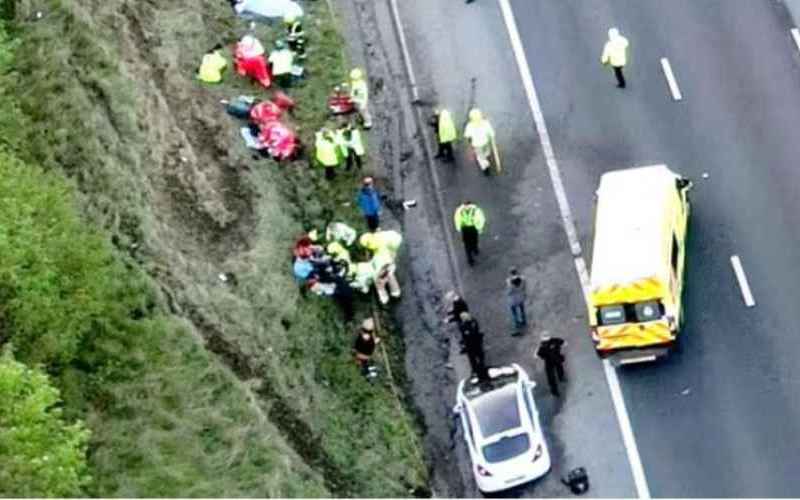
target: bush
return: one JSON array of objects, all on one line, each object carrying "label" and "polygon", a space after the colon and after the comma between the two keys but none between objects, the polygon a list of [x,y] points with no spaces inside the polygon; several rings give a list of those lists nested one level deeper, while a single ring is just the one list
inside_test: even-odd
[{"label": "bush", "polygon": [[12,342],[21,359],[33,364],[42,363],[50,366],[67,364],[75,359],[80,343],[89,331],[106,327],[111,318],[124,317],[133,304],[117,301],[120,294],[115,280],[120,274],[120,266],[113,261],[106,242],[80,220],[69,183],[57,176],[46,174],[40,169],[26,165],[0,149],[0,256],[0,305],[2,326],[0,342]]},{"label": "bush", "polygon": [[80,496],[84,485],[88,482],[86,451],[89,433],[81,423],[68,424],[61,416],[59,391],[51,385],[46,375],[40,371],[29,368],[13,359],[8,352],[0,358],[0,464],[0,496],[41,497]]}]

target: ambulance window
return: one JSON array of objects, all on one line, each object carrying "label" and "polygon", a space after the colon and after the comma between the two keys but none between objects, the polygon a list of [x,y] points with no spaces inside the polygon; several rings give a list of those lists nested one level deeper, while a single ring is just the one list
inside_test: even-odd
[{"label": "ambulance window", "polygon": [[677,274],[678,270],[678,257],[679,249],[677,239],[673,233],[672,244],[672,248],[671,263],[674,273]]},{"label": "ambulance window", "polygon": [[626,322],[626,315],[624,305],[614,305],[612,306],[607,306],[599,308],[598,315],[599,324],[603,326],[606,325],[611,325],[622,324]]}]

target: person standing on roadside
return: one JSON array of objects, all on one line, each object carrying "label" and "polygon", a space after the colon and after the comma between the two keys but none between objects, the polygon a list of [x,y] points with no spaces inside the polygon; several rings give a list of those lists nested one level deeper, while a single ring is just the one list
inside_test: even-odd
[{"label": "person standing on roadside", "polygon": [[363,70],[359,68],[355,68],[350,73],[350,80],[349,84],[350,92],[350,96],[358,112],[362,119],[364,128],[369,130],[372,126],[372,118],[369,109],[369,95],[368,84],[365,76]]},{"label": "person standing on roadside", "polygon": [[472,373],[476,375],[481,380],[486,380],[488,376],[485,360],[485,355],[483,345],[483,335],[476,319],[471,316],[467,311],[460,314],[460,328],[462,336],[461,343],[462,348],[461,353],[466,354],[469,361]]},{"label": "person standing on roadside", "polygon": [[490,175],[491,157],[494,152],[496,161],[500,158],[497,154],[497,148],[495,140],[495,132],[492,126],[479,109],[473,108],[468,115],[469,119],[464,131],[464,138],[468,140],[473,150],[476,159],[482,172],[486,175]]},{"label": "person standing on roadside", "polygon": [[475,256],[479,254],[479,235],[482,233],[485,226],[485,217],[483,211],[476,205],[470,201],[466,201],[456,209],[454,216],[455,229],[461,233],[468,263],[472,267],[475,262]]},{"label": "person standing on roadside", "polygon": [[374,186],[374,179],[369,176],[363,178],[362,182],[362,186],[359,190],[357,196],[357,203],[361,211],[365,218],[369,230],[373,232],[379,228],[380,222],[381,203],[380,194]]},{"label": "person standing on roadside", "polygon": [[565,359],[561,351],[561,349],[567,345],[565,340],[557,337],[551,337],[546,335],[542,337],[536,356],[544,361],[546,374],[551,393],[556,397],[560,396],[558,385],[558,381],[565,382],[566,380],[563,366]]},{"label": "person standing on roadside", "polygon": [[377,369],[372,363],[371,359],[380,340],[375,334],[375,324],[373,318],[367,318],[362,323],[356,336],[353,346],[353,351],[356,362],[364,376],[369,379],[374,378],[377,374]]},{"label": "person standing on roadside", "polygon": [[447,323],[458,323],[460,328],[460,315],[464,312],[469,312],[469,307],[465,300],[453,289],[445,294],[445,299],[449,305],[450,309],[446,312],[446,319]]},{"label": "person standing on roadside", "polygon": [[626,88],[626,82],[623,73],[623,69],[627,62],[627,53],[629,45],[629,41],[623,36],[619,32],[618,28],[612,28],[608,30],[609,40],[605,43],[601,57],[601,63],[604,65],[610,65],[613,69],[619,88]]},{"label": "person standing on roadside", "polygon": [[437,109],[431,119],[430,124],[434,129],[438,148],[435,158],[442,158],[446,161],[450,162],[454,161],[454,152],[453,145],[457,138],[457,130],[449,111],[445,109]]},{"label": "person standing on roadside", "polygon": [[525,303],[527,299],[527,282],[524,276],[520,275],[517,268],[513,267],[509,269],[509,275],[506,281],[506,287],[510,310],[515,330],[511,335],[520,335],[521,329],[527,325],[527,320],[525,307]]}]

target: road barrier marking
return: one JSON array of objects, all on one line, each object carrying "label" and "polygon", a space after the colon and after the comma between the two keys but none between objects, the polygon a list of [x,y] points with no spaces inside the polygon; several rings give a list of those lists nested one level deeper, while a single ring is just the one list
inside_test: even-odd
[{"label": "road barrier marking", "polygon": [[398,35],[409,81],[411,88],[413,103],[419,102],[419,97],[417,84],[410,57],[407,43],[397,4],[397,0],[391,0],[391,5],[393,17]]},{"label": "road barrier marking", "polygon": [[670,89],[672,96],[675,101],[679,101],[682,100],[682,95],[678,86],[677,82],[675,78],[670,64],[667,58],[661,58],[661,64]]},{"label": "road barrier marking", "polygon": [[[509,0],[498,0],[507,29],[522,81],[527,96],[554,190],[563,224],[571,249],[585,299],[588,299],[589,289],[589,277],[572,215],[544,118],[511,6]],[[637,492],[639,498],[650,499],[650,494],[640,457],[616,372],[609,362],[603,361],[604,371],[619,424]]]},{"label": "road barrier marking", "polygon": [[800,30],[797,29],[799,28],[793,28],[790,30],[794,41],[798,49],[799,52],[800,50]]},{"label": "road barrier marking", "polygon": [[755,302],[746,276],[743,269],[740,259],[737,255],[733,255],[730,259],[746,306],[751,307],[755,306]]}]

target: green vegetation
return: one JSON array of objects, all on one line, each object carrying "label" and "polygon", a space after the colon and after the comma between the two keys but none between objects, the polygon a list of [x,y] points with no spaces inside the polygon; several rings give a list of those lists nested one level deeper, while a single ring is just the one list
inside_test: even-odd
[{"label": "green vegetation", "polygon": [[55,407],[59,402],[59,391],[49,383],[46,375],[15,361],[9,354],[0,356],[0,452],[2,456],[2,466],[0,470],[0,496],[72,496],[81,494],[81,488],[88,480],[85,452],[88,433],[80,423],[66,424],[62,418],[60,408]]},{"label": "green vegetation", "polygon": [[[225,2],[205,3],[177,0],[166,6],[110,0],[89,11],[74,0],[47,0],[36,4],[45,14],[41,21],[18,23],[11,41],[0,28],[0,140],[6,149],[0,156],[0,344],[10,344],[17,360],[30,366],[42,364],[62,393],[64,422],[83,420],[91,431],[87,460],[92,479],[83,493],[100,496],[403,496],[424,490],[426,474],[412,420],[385,385],[369,386],[357,372],[350,357],[351,332],[328,299],[300,298],[290,274],[287,251],[302,228],[321,227],[333,217],[364,228],[352,205],[355,178],[345,175],[331,185],[301,162],[281,167],[265,160],[254,164],[239,142],[237,124],[222,113],[217,100],[241,93],[260,92],[242,79],[229,77],[224,85],[203,88],[192,77],[202,52],[218,42],[230,43],[243,33],[244,25],[232,19]],[[307,82],[290,93],[300,104],[293,119],[306,144],[327,118],[324,98],[331,86],[346,76],[343,45],[323,2],[314,2],[305,25],[311,48]],[[402,379],[402,339],[386,338],[393,370]],[[24,0],[17,4],[17,17],[29,19],[32,4]],[[216,276],[223,271],[237,276],[235,285],[221,284]],[[259,36],[268,41],[275,36],[260,27]]]}]

